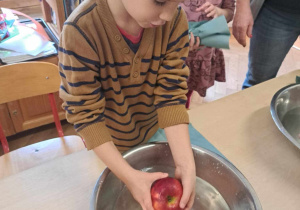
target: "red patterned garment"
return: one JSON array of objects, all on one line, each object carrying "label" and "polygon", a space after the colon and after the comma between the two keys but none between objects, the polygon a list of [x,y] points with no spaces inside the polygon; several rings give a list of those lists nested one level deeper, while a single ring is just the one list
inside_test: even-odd
[{"label": "red patterned garment", "polygon": [[[186,63],[190,69],[190,75],[188,79],[188,86],[189,90],[194,90],[198,92],[202,97],[206,97],[206,90],[210,87],[214,85],[214,81],[225,82],[226,79],[225,74],[225,65],[224,56],[222,50],[215,48],[208,47],[197,51],[191,51],[187,59],[186,58]],[[207,18],[205,14],[201,12],[196,12],[195,9],[199,7],[208,1],[218,7],[225,9],[225,8],[234,11],[235,6],[235,0],[186,0],[180,5],[185,11],[189,22],[195,22],[213,19],[211,18]]]}]

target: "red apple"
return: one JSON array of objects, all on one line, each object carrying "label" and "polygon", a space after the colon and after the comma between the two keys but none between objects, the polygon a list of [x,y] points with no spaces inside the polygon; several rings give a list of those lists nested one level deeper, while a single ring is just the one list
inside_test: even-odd
[{"label": "red apple", "polygon": [[151,195],[152,203],[154,210],[180,210],[179,203],[182,196],[183,190],[183,189],[182,185],[180,181],[176,179],[171,177],[167,177],[167,178],[160,179],[154,182],[151,188]]}]

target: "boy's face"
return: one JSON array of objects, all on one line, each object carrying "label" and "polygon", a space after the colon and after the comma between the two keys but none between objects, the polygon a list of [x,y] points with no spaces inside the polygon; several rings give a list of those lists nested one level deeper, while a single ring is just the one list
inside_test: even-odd
[{"label": "boy's face", "polygon": [[128,13],[141,27],[145,28],[149,28],[158,26],[163,25],[167,22],[165,21],[171,21],[177,8],[179,3],[183,1],[181,0],[122,0],[124,6]]}]

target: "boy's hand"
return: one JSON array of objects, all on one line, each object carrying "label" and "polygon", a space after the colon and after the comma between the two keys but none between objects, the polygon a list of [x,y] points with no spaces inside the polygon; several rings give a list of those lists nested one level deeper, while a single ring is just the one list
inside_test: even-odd
[{"label": "boy's hand", "polygon": [[195,191],[196,179],[195,170],[192,166],[189,170],[189,167],[187,166],[183,167],[176,167],[175,174],[175,178],[180,179],[182,183],[183,187],[183,194],[180,203],[180,207],[185,210],[188,210],[192,208],[194,202],[195,196]]},{"label": "boy's hand", "polygon": [[189,51],[191,51],[199,49],[202,47],[204,47],[200,45],[200,38],[198,37],[196,37],[196,44],[195,41],[195,37],[191,31],[189,43]]},{"label": "boy's hand", "polygon": [[176,168],[175,173],[175,178],[180,179],[182,183],[183,187],[183,194],[180,203],[180,207],[185,210],[190,210],[194,202],[195,194],[196,172],[196,168],[193,154],[192,149],[190,142],[189,135],[188,124],[179,124],[173,126],[167,127],[164,129],[169,143],[174,160]]},{"label": "boy's hand", "polygon": [[132,175],[133,176],[128,177],[128,179],[125,184],[128,188],[136,201],[141,205],[143,210],[153,210],[153,209],[150,192],[153,182],[159,179],[165,178],[168,177],[168,173],[159,173],[161,172],[153,173],[149,173],[136,170],[135,170]]},{"label": "boy's hand", "polygon": [[218,7],[217,7],[211,3],[209,2],[204,3],[201,7],[200,7],[195,10],[198,12],[204,12],[208,18],[209,17],[215,18],[219,16],[220,16],[220,12]]}]

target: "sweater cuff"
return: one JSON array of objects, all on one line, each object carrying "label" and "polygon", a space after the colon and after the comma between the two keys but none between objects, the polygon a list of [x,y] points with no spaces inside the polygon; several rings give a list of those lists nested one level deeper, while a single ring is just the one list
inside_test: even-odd
[{"label": "sweater cuff", "polygon": [[112,141],[112,139],[111,135],[108,130],[106,126],[105,121],[101,122],[98,122],[87,126],[78,132],[79,135],[84,139],[86,146],[87,149],[90,150],[95,148],[109,141]]},{"label": "sweater cuff", "polygon": [[162,107],[157,109],[158,117],[158,123],[160,128],[163,129],[170,126],[181,124],[189,124],[189,116],[185,107],[185,105],[170,105],[172,106],[168,106]]}]

